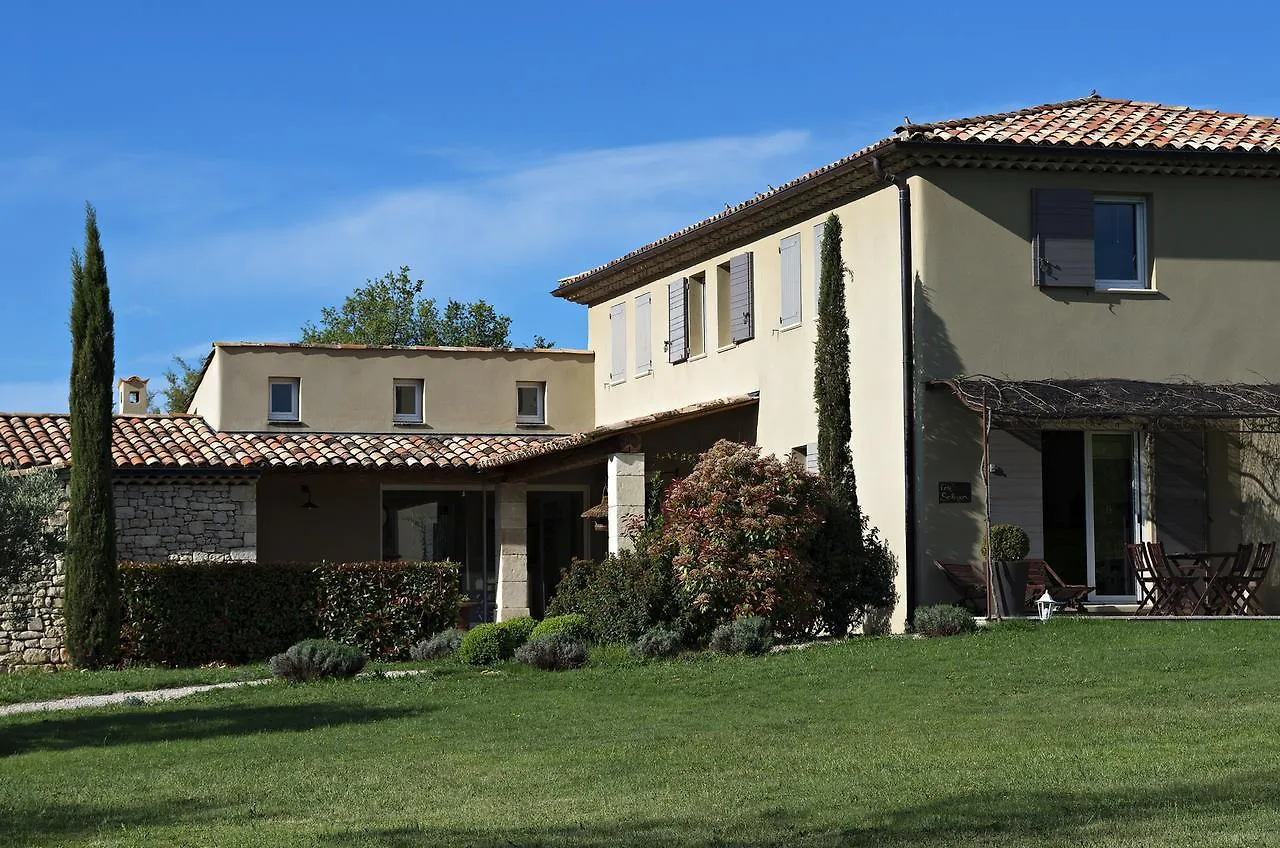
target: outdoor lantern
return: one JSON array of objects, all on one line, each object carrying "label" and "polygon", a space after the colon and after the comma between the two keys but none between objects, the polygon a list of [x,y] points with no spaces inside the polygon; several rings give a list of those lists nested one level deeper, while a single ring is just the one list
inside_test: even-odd
[{"label": "outdoor lantern", "polygon": [[1036,600],[1036,604],[1040,621],[1047,621],[1053,614],[1058,604],[1052,597],[1047,589],[1041,597]]}]

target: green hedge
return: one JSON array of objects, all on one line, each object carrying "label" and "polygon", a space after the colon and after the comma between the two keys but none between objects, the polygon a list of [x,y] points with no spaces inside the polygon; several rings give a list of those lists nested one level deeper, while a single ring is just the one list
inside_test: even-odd
[{"label": "green hedge", "polygon": [[125,661],[151,665],[190,666],[219,662],[236,664],[262,660],[306,638],[328,638],[355,645],[373,659],[403,658],[412,644],[455,623],[459,599],[456,563],[377,562],[342,564],[170,563],[124,563],[120,564],[122,611],[121,655]]}]

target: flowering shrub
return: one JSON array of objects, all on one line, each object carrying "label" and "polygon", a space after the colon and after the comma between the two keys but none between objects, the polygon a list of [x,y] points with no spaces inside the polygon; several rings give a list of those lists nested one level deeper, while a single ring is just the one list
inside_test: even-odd
[{"label": "flowering shrub", "polygon": [[670,558],[676,581],[690,608],[693,628],[703,636],[720,624],[757,614],[771,619],[782,633],[803,633],[812,627],[815,613],[816,585],[810,547],[825,517],[822,484],[814,475],[772,456],[762,456],[759,448],[721,440],[705,453],[687,477],[672,484],[662,505],[662,528],[649,553]]}]

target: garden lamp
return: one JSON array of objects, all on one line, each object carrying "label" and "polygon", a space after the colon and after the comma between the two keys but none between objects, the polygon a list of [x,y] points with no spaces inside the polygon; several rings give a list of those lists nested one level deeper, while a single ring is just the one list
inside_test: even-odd
[{"label": "garden lamp", "polygon": [[1046,621],[1051,618],[1059,603],[1053,599],[1048,590],[1046,590],[1041,597],[1036,600],[1036,604],[1040,621]]}]

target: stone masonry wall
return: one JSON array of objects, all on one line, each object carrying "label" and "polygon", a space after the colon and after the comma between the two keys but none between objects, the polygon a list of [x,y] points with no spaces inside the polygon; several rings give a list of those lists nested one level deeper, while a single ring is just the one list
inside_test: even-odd
[{"label": "stone masonry wall", "polygon": [[[253,561],[256,557],[256,488],[253,480],[228,482],[150,483],[139,481],[117,481],[114,487],[118,559],[148,562],[179,561]],[[65,581],[62,557],[47,562],[38,574],[0,598],[0,672],[25,668],[53,668],[67,663],[62,612]],[[65,506],[57,521],[66,524]]]}]

